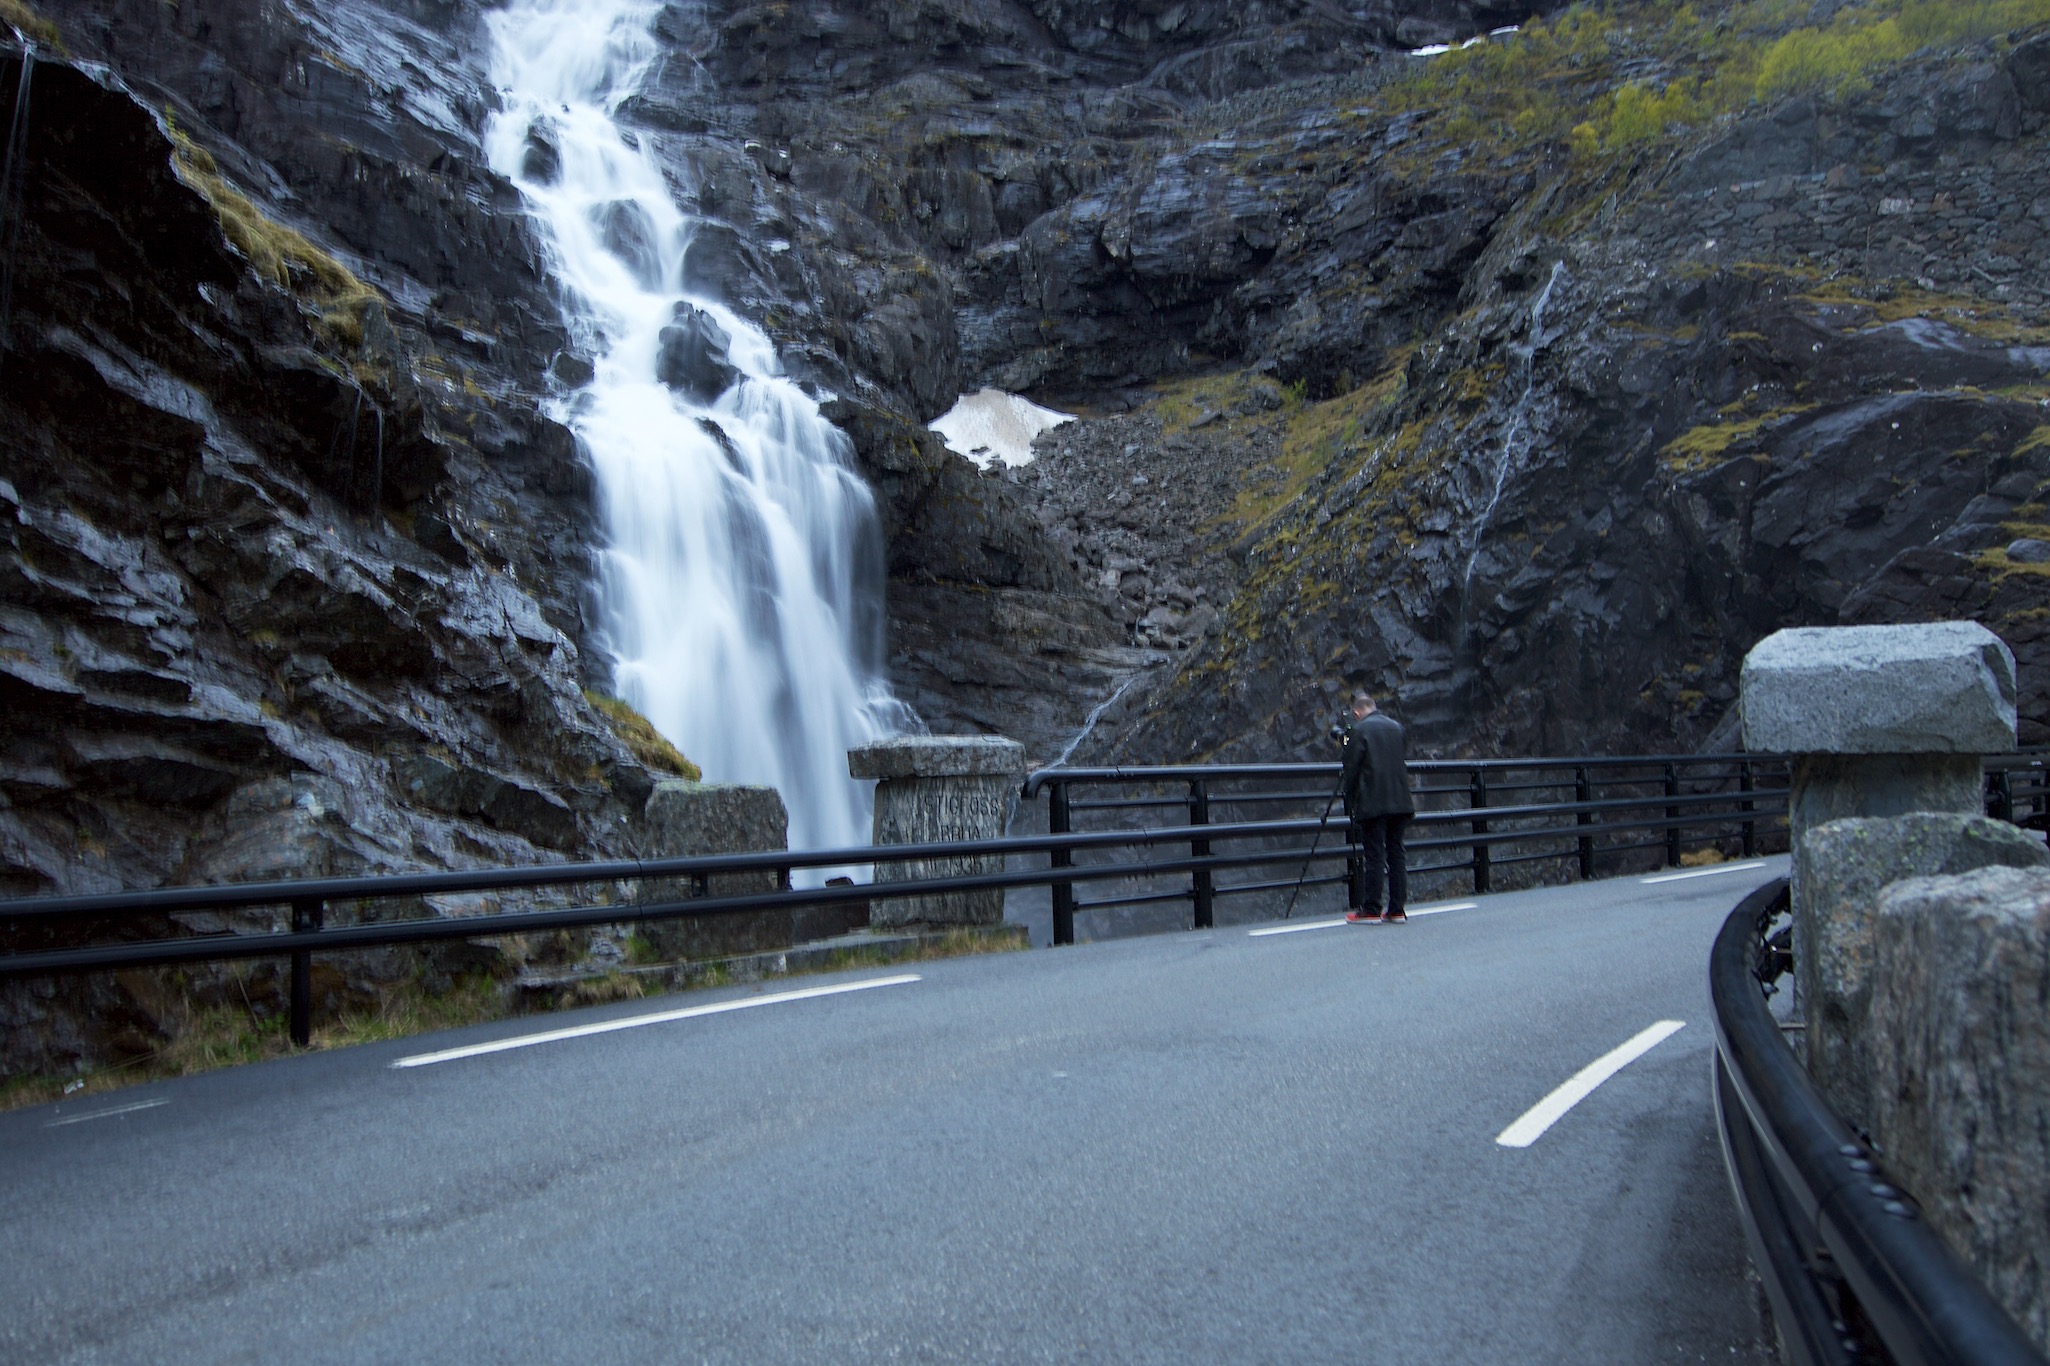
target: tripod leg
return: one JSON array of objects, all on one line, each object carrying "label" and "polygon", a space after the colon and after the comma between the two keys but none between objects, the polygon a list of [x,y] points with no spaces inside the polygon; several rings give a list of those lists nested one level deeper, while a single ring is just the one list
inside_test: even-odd
[{"label": "tripod leg", "polygon": [[[1283,919],[1291,919],[1294,906],[1309,868],[1315,857],[1317,846],[1339,794],[1339,788],[1335,787],[1329,798],[1322,814],[1308,854],[1293,888]],[[1338,786],[1343,787],[1343,773]]]}]

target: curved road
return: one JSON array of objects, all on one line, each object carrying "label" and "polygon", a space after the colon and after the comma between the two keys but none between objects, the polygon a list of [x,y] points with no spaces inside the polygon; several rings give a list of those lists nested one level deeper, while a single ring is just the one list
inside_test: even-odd
[{"label": "curved road", "polygon": [[[760,984],[324,1053],[0,1116],[0,1358],[9,1361],[1341,1361],[1441,1363],[1767,1361],[1708,1102],[1707,948],[1724,915],[1785,861],[1677,881],[1626,879],[1501,895],[1399,927],[1207,931]],[[1496,1138],[1578,1071],[1661,1022],[1681,1022],[1521,1148]],[[406,1058],[664,1011],[685,1017],[399,1067]],[[916,980],[782,1000],[784,995],[916,975]]]}]

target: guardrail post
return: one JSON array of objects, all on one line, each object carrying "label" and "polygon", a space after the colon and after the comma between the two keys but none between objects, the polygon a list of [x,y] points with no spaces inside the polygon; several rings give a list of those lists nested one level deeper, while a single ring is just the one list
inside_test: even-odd
[{"label": "guardrail post", "polygon": [[[1052,884],[1052,941],[1054,945],[1073,945],[1075,897],[1072,882],[1057,881]],[[1049,784],[1049,833],[1057,835],[1071,834],[1070,800],[1066,782],[1055,780]],[[1050,866],[1056,870],[1072,866],[1072,851],[1064,846],[1050,850]]]},{"label": "guardrail post", "polygon": [[[1578,849],[1579,877],[1583,880],[1592,880],[1594,876],[1594,864],[1595,844],[1592,834],[1582,834],[1577,839]],[[1592,786],[1587,770],[1584,766],[1575,769],[1575,802],[1584,806],[1592,802]],[[1576,813],[1576,825],[1590,828],[1593,823],[1593,812],[1583,809]]]},{"label": "guardrail post", "polygon": [[2011,775],[2005,768],[1996,771],[1992,778],[1992,810],[1990,814],[2002,821],[2013,823],[2014,808]]},{"label": "guardrail post", "polygon": [[[1677,822],[1681,813],[1676,805],[1669,805],[1664,809],[1667,821],[1666,844],[1666,867],[1679,867],[1681,858],[1681,832]],[[1679,796],[1679,783],[1677,766],[1669,763],[1664,767],[1664,792],[1669,799]]]},{"label": "guardrail post", "polygon": [[[1207,866],[1192,872],[1193,929],[1213,928],[1213,872]],[[1189,783],[1189,818],[1192,825],[1206,825],[1210,823],[1207,783],[1199,779]],[[1191,839],[1191,858],[1208,857],[1212,851],[1209,839]]]},{"label": "guardrail post", "polygon": [[[291,1042],[299,1048],[310,1045],[311,1010],[310,950],[293,950],[290,961],[289,1026]],[[323,926],[325,902],[318,898],[304,898],[291,901],[293,933],[317,932]]]},{"label": "guardrail post", "polygon": [[[1742,824],[1742,854],[1747,860],[1756,856],[1756,821],[1751,815],[1755,810],[1755,801],[1746,795],[1739,804],[1746,817]],[[1749,793],[1756,789],[1753,766],[1749,759],[1740,763],[1739,774],[1739,792]]]},{"label": "guardrail post", "polygon": [[[1476,894],[1489,893],[1491,878],[1489,845],[1477,838],[1472,845],[1472,863],[1473,889]],[[1489,802],[1484,770],[1478,767],[1473,770],[1470,782],[1470,808],[1476,811],[1484,810]],[[1488,822],[1483,818],[1474,818],[1471,823],[1471,832],[1475,837],[1484,836],[1488,831]]]}]

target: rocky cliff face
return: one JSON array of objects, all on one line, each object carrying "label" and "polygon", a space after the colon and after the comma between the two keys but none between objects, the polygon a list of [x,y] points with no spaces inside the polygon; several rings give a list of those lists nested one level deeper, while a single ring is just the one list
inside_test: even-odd
[{"label": "rocky cliff face", "polygon": [[2040,523],[2050,476],[2046,222],[2044,38],[1935,57],[1896,72],[1884,93],[1828,104],[1796,99],[1736,121],[1586,191],[1557,173],[1514,202],[1463,276],[1456,309],[1353,414],[1358,426],[1261,537],[1226,625],[1121,742],[1121,753],[1224,754],[1314,751],[1326,694],[1340,681],[1388,691],[1427,744],[1463,752],[1529,753],[1733,744],[1736,669],[1751,643],[1780,625],[1975,617],[2004,635],[2022,663],[2024,744],[2049,740]]},{"label": "rocky cliff face", "polygon": [[[1151,760],[1317,754],[1333,692],[1360,683],[1386,691],[1428,749],[1506,753],[1724,743],[1743,650],[1780,624],[1972,615],[2004,634],[2022,662],[2024,739],[2046,740],[2042,634],[2050,572],[2047,49],[2028,0],[1972,7],[2013,21],[1886,58],[1882,76],[1770,86],[1757,55],[1792,28],[1826,44],[1870,5],[1578,9],[1440,60],[1402,54],[1562,7],[1435,1],[1051,0],[709,1],[654,12],[666,55],[621,114],[702,218],[691,270],[770,334],[854,442],[886,514],[896,683],[937,729],[1004,730],[1045,762],[1100,716],[1080,754]],[[0,891],[30,892],[625,851],[662,756],[591,705],[610,668],[586,601],[594,539],[588,470],[546,403],[584,381],[515,192],[484,166],[483,8],[466,0],[51,0],[0,53],[11,154],[0,180],[0,576]],[[1079,410],[1026,470],[981,474],[924,429],[960,392],[987,382]]]}]

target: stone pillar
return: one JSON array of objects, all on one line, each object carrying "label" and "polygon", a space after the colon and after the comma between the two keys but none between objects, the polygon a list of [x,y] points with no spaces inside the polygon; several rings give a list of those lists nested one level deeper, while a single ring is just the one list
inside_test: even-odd
[{"label": "stone pillar", "polygon": [[[1016,741],[994,736],[970,737],[902,737],[850,750],[848,767],[853,778],[877,780],[872,838],[875,845],[994,839],[1003,835],[1013,795],[1025,769],[1024,750]],[[1004,893],[1000,888],[917,898],[876,898],[869,909],[871,926],[910,924],[995,924],[1003,919]],[[921,860],[877,866],[877,889],[890,882],[1002,872],[1003,858],[993,857]]]},{"label": "stone pillar", "polygon": [[[657,782],[645,805],[640,844],[644,858],[663,858],[787,850],[787,813],[780,794],[772,787],[666,780]],[[793,936],[792,911],[783,909],[647,922],[639,930],[661,957],[696,959],[724,957],[789,946]],[[720,875],[707,878],[706,896],[733,896],[778,890],[780,879],[774,870]],[[649,902],[688,899],[696,893],[691,879],[653,879],[640,884],[639,898]]]},{"label": "stone pillar", "polygon": [[1872,1133],[1891,1173],[1920,1201],[1927,1221],[1981,1278],[2040,1348],[2050,1353],[2050,1124],[2050,902],[2050,868],[2000,868],[1898,882],[1880,895],[1875,916],[1871,1051],[1874,1059]]},{"label": "stone pillar", "polygon": [[1811,828],[1803,838],[1800,852],[1805,875],[1802,919],[1810,951],[1797,960],[1801,998],[1805,1005],[1807,1066],[1835,1110],[1855,1127],[1872,1131],[1875,1087],[1873,999],[1880,967],[1874,946],[1880,933],[1877,909],[1892,886],[1910,879],[1958,875],[1997,865],[2050,871],[2050,851],[2036,833],[1978,814],[1917,813],[1889,818],[1847,818]]},{"label": "stone pillar", "polygon": [[[1975,622],[1945,622],[1932,624],[1780,630],[1754,647],[1743,664],[1740,684],[1744,745],[1751,752],[1787,754],[1793,770],[1789,805],[1797,988],[1811,1013],[1819,999],[1820,973],[1845,952],[1862,957],[1865,927],[1857,926],[1857,946],[1815,922],[1817,899],[1805,890],[1813,867],[1807,837],[1824,825],[1844,818],[1901,816],[1914,812],[1983,813],[1982,753],[2013,750],[2017,730],[2014,656],[1994,634]],[[1840,928],[1849,923],[1839,914],[1829,923]]]}]

